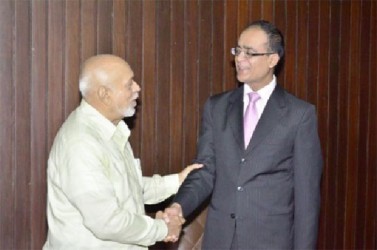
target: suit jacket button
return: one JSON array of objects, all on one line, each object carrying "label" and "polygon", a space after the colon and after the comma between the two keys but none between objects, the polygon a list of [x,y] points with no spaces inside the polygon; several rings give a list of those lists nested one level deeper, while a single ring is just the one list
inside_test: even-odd
[{"label": "suit jacket button", "polygon": [[244,190],[243,187],[239,186],[238,185],[237,190],[242,192]]},{"label": "suit jacket button", "polygon": [[236,218],[236,215],[233,213],[231,213],[230,216],[232,219]]},{"label": "suit jacket button", "polygon": [[245,158],[242,158],[241,161],[243,164],[245,162]]}]

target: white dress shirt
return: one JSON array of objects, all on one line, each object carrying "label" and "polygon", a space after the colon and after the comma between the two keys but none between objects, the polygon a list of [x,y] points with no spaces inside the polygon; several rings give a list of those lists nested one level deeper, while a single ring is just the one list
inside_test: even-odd
[{"label": "white dress shirt", "polygon": [[[273,75],[273,79],[270,83],[259,90],[257,92],[261,98],[255,103],[258,114],[258,118],[260,118],[269,99],[272,93],[276,86],[276,79],[275,75]],[[244,92],[243,96],[244,108],[244,114],[249,103],[249,98],[248,94],[251,92],[254,92],[250,87],[248,84],[244,84]]]}]

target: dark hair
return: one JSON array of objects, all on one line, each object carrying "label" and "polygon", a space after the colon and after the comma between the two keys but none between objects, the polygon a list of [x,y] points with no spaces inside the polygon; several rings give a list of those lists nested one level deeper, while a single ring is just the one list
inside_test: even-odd
[{"label": "dark hair", "polygon": [[257,27],[264,31],[267,35],[268,36],[269,48],[272,52],[276,52],[279,56],[281,60],[282,59],[284,55],[284,39],[282,34],[279,29],[269,22],[264,20],[259,20],[253,22],[247,26],[244,30],[244,31],[249,29],[252,28]]}]

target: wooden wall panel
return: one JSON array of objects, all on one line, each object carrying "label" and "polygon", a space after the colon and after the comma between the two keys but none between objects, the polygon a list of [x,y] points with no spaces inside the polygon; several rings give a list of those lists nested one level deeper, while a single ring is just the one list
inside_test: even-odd
[{"label": "wooden wall panel", "polygon": [[199,18],[199,33],[198,42],[199,46],[198,51],[198,88],[197,92],[198,100],[198,107],[197,112],[203,111],[201,110],[206,100],[211,94],[211,84],[210,84],[213,73],[211,69],[212,63],[214,58],[212,52],[211,48],[212,42],[212,27],[213,25],[212,12],[213,3],[210,1],[200,1],[199,12],[200,17]]},{"label": "wooden wall panel", "polygon": [[64,64],[63,60],[64,56],[64,33],[64,26],[65,22],[64,20],[65,10],[63,1],[49,1],[47,4],[48,21],[47,30],[47,66],[46,70],[47,74],[47,120],[47,134],[47,147],[50,148],[57,132],[64,119],[64,92]]},{"label": "wooden wall panel", "polygon": [[80,1],[81,21],[81,58],[81,62],[85,61],[89,57],[97,53],[97,37],[96,33],[97,27],[97,0],[93,0],[89,1]]},{"label": "wooden wall panel", "polygon": [[[368,166],[367,168],[368,152],[367,148],[368,142],[368,128],[368,117],[368,113],[370,101],[370,97],[368,91],[367,91],[369,83],[370,69],[368,66],[370,60],[361,60],[365,58],[369,58],[370,52],[370,46],[360,46],[360,52],[359,54],[361,62],[359,66],[365,69],[365,73],[359,76],[360,88],[360,95],[359,99],[360,105],[358,105],[360,117],[358,129],[359,137],[358,148],[359,152],[359,156],[357,164],[359,166],[358,171],[358,180],[367,180]],[[363,195],[367,192],[367,181],[361,181],[356,192],[357,201],[356,204],[355,212],[358,218],[355,223],[355,248],[362,249],[366,249],[365,234],[367,219],[366,209],[367,205],[367,195]],[[362,19],[361,17],[360,35],[365,33],[365,39],[369,40],[371,36],[369,32],[371,16],[370,13],[371,9],[370,2],[362,4],[360,12]]]},{"label": "wooden wall panel", "polygon": [[[359,1],[223,0],[166,0],[162,1],[104,0],[53,1],[45,0],[19,1],[3,0],[0,6],[0,77],[1,81],[0,106],[0,249],[41,249],[46,237],[46,170],[48,153],[56,132],[64,120],[81,100],[77,85],[81,63],[89,57],[99,53],[113,53],[126,59],[133,69],[135,79],[142,87],[136,116],[126,120],[132,130],[131,142],[136,157],[140,157],[145,175],[173,173],[179,171],[194,159],[203,104],[210,95],[235,88],[238,84],[235,80],[234,61],[229,49],[236,45],[239,33],[250,21],[261,18],[272,21],[280,28],[285,36],[286,48],[285,64],[278,76],[278,82],[296,95],[316,105],[318,114],[318,124],[325,162],[323,171],[321,216],[318,249],[377,249],[377,211],[377,69],[377,2],[372,0]],[[164,248],[165,244],[159,244],[156,248]]]},{"label": "wooden wall panel", "polygon": [[183,120],[184,140],[183,150],[184,154],[184,163],[188,163],[192,162],[195,156],[196,139],[198,124],[198,97],[197,93],[198,83],[198,65],[197,61],[198,55],[198,38],[199,16],[198,1],[185,1],[185,13],[184,11],[185,23],[183,33],[185,41],[185,47],[183,56],[184,64],[184,94],[183,98],[184,102],[183,112],[184,122]]},{"label": "wooden wall panel", "polygon": [[141,81],[143,89],[143,92],[141,96],[141,110],[139,109],[140,113],[136,115],[141,116],[141,129],[142,133],[140,157],[142,161],[144,174],[150,174],[154,173],[154,165],[156,158],[155,150],[156,146],[156,140],[155,129],[156,123],[155,102],[156,98],[155,89],[155,83],[156,79],[155,72],[156,63],[155,61],[156,53],[155,49],[156,43],[156,29],[155,25],[156,21],[156,15],[155,11],[156,5],[155,1],[145,1],[143,4],[143,24],[142,29],[143,33],[142,50],[143,51],[142,58],[143,63],[142,68],[142,74]]},{"label": "wooden wall panel", "polygon": [[126,34],[126,26],[128,22],[127,18],[124,16],[128,16],[126,12],[127,8],[127,2],[122,0],[114,0],[113,5],[113,25],[112,23],[113,30],[112,34],[113,36],[112,40],[113,54],[117,55],[123,58],[125,58],[126,54],[126,44],[125,46],[126,37],[125,32]]},{"label": "wooden wall panel", "polygon": [[[211,40],[212,48],[212,63],[211,67],[212,75],[212,79],[210,83],[212,89],[212,93],[219,93],[225,90],[225,77],[223,73],[226,66],[224,62],[227,53],[225,43],[225,33],[224,29],[225,19],[224,20],[225,5],[222,3],[213,3],[213,9],[212,24],[213,22],[212,31],[212,36]],[[200,107],[201,111],[203,107]]]},{"label": "wooden wall panel", "polygon": [[0,234],[2,238],[0,242],[0,248],[13,245],[14,235],[14,229],[16,221],[14,202],[13,196],[15,191],[12,178],[15,174],[14,163],[14,158],[13,158],[15,146],[14,138],[15,132],[13,128],[13,122],[15,118],[14,110],[15,108],[15,102],[13,84],[8,84],[13,82],[13,74],[12,55],[14,48],[12,37],[8,34],[12,34],[12,27],[14,19],[14,11],[13,13],[14,3],[11,1],[4,1],[0,6],[0,13],[2,20],[0,23],[0,33],[2,34],[0,37],[0,57],[1,55],[0,72],[1,82],[7,84],[3,84],[0,93],[0,109],[1,113],[0,122],[0,134],[1,138],[0,149],[0,174],[1,178],[0,201]]},{"label": "wooden wall panel", "polygon": [[64,74],[64,117],[67,117],[78,104],[80,100],[80,96],[77,90],[77,79],[79,78],[80,70],[81,59],[80,50],[80,46],[77,42],[77,39],[80,38],[80,20],[81,16],[80,9],[80,1],[65,1],[65,28],[64,32],[65,36],[64,43]]},{"label": "wooden wall panel", "polygon": [[97,9],[98,13],[97,20],[97,30],[96,34],[97,38],[97,53],[102,54],[111,54],[112,52],[112,44],[113,24],[112,20],[113,6],[113,1],[111,0],[99,0],[97,4]]},{"label": "wooden wall panel", "polygon": [[[127,7],[128,15],[124,16],[123,18],[127,17],[127,25],[124,36],[128,39],[124,41],[122,46],[126,46],[126,53],[125,58],[132,67],[134,74],[134,79],[144,90],[143,82],[141,77],[142,73],[142,59],[143,51],[141,46],[143,39],[143,33],[142,22],[143,14],[142,10],[143,6],[142,7],[143,1],[131,1]],[[134,148],[136,156],[139,156],[141,151],[140,152],[140,148],[142,143],[140,130],[142,123],[135,122],[136,118],[141,116],[140,115],[143,111],[144,106],[142,102],[138,109],[140,111],[135,117],[127,119],[129,125],[133,131],[133,135],[131,139],[131,142]],[[155,135],[155,130],[151,132]],[[119,18],[122,18],[120,15]],[[153,28],[154,26],[150,27]]]},{"label": "wooden wall panel", "polygon": [[[15,10],[14,21],[15,28],[14,57],[14,100],[16,100],[14,110],[15,117],[14,118],[15,122],[14,126],[15,132],[14,141],[15,145],[14,160],[14,169],[16,178],[14,180],[14,212],[15,214],[13,228],[13,232],[28,232],[30,229],[30,220],[29,215],[25,212],[25,208],[30,208],[30,194],[29,190],[30,175],[30,171],[25,171],[24,166],[24,162],[30,162],[30,145],[25,138],[30,138],[31,133],[30,128],[30,94],[31,86],[25,83],[30,82],[30,73],[31,75],[30,62],[24,58],[30,58],[30,50],[27,48],[30,43],[30,4],[27,2],[16,1],[14,6]],[[15,233],[13,238],[15,249],[28,249],[30,246],[30,234],[22,233],[23,234]]]},{"label": "wooden wall panel", "polygon": [[184,84],[183,77],[185,69],[184,66],[184,61],[182,58],[184,51],[184,37],[181,32],[184,28],[184,1],[172,1],[171,4],[170,25],[171,29],[170,40],[170,68],[169,77],[171,100],[172,105],[170,105],[169,110],[170,115],[169,124],[171,132],[170,133],[170,149],[171,151],[169,169],[171,171],[178,166],[184,165],[183,160],[183,145],[184,141],[182,136],[183,132],[183,128],[184,118],[182,114],[183,112],[183,108]]},{"label": "wooden wall panel", "polygon": [[[365,165],[366,171],[366,177],[365,182],[366,188],[365,193],[361,194],[366,197],[364,218],[365,222],[365,226],[362,229],[364,235],[358,235],[361,243],[365,249],[370,249],[377,248],[377,213],[376,215],[377,207],[377,161],[377,114],[377,70],[375,70],[377,66],[377,1],[371,1],[369,6],[370,8],[370,23],[365,25],[370,27],[368,34],[370,35],[369,42],[364,45],[369,47],[369,56],[363,59],[369,62],[368,66],[365,67],[368,69],[368,86],[366,92],[368,92],[369,101],[368,105],[367,124],[366,128],[359,128],[367,130],[366,151],[367,152]],[[369,8],[367,4],[365,8]]]},{"label": "wooden wall panel", "polygon": [[[170,34],[171,26],[170,17],[171,2],[167,1],[157,1],[156,6],[156,35],[158,38],[156,46],[156,83],[154,87],[157,97],[157,99],[154,104],[157,116],[157,121],[155,133],[157,142],[156,149],[156,162],[154,166],[154,171],[157,173],[165,174],[169,173],[169,166],[171,138],[170,119],[170,106],[171,102],[170,81],[171,49],[170,51],[171,35],[164,35],[168,30]],[[163,166],[167,164],[167,168]]]},{"label": "wooden wall panel", "polygon": [[[30,138],[25,138],[25,142],[31,143],[31,154],[30,169],[31,173],[30,186],[31,191],[30,198],[30,210],[25,211],[30,218],[31,222],[30,238],[31,240],[31,249],[41,248],[46,236],[47,229],[46,220],[46,172],[48,152],[47,141],[48,136],[46,132],[48,130],[47,117],[47,101],[48,97],[47,93],[47,78],[48,74],[47,69],[47,50],[48,46],[47,41],[48,7],[46,1],[31,1],[31,47],[28,48],[31,49],[31,81],[31,98],[30,102],[31,116],[30,122],[31,134]],[[23,165],[25,171],[29,170],[29,163],[25,162]]]}]

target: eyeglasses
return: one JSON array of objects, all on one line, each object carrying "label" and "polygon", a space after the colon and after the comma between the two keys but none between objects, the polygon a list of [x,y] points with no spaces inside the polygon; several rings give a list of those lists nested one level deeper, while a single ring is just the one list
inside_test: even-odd
[{"label": "eyeglasses", "polygon": [[236,48],[231,48],[231,54],[235,56],[238,56],[242,53],[240,52],[244,52],[244,56],[249,59],[253,57],[260,56],[268,55],[277,53],[275,52],[258,53],[254,53],[247,49],[244,49],[240,47],[234,47]]}]

